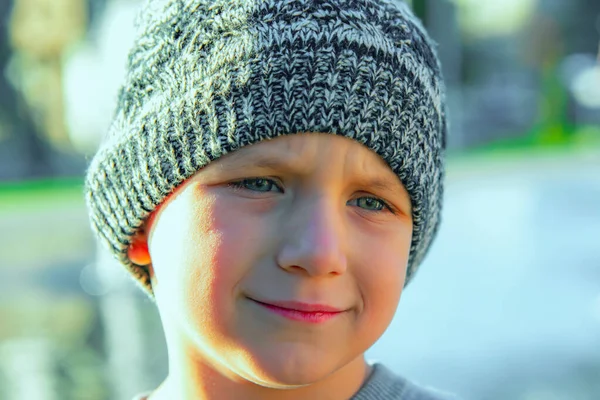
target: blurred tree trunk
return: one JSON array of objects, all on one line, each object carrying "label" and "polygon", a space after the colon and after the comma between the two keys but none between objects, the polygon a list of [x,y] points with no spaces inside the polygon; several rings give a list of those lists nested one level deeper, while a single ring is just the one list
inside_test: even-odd
[{"label": "blurred tree trunk", "polygon": [[[49,145],[44,142],[31,121],[31,117],[23,100],[10,84],[4,79],[0,79],[0,180],[12,180],[44,176],[52,173],[51,163],[49,159]],[[11,54],[8,35],[7,19],[3,18],[0,22],[0,73],[4,76]],[[12,7],[12,1],[1,1],[0,6],[0,15],[9,15]]]},{"label": "blurred tree trunk", "polygon": [[467,146],[467,141],[463,127],[463,93],[462,78],[463,52],[462,39],[458,22],[457,7],[451,0],[412,0],[412,7],[415,15],[420,18],[432,39],[437,45],[437,51],[441,64],[447,91],[447,96],[450,124],[452,131],[447,138],[447,144],[449,148],[461,148]]},{"label": "blurred tree trunk", "polygon": [[64,106],[62,66],[64,54],[85,35],[87,24],[87,0],[14,0],[13,8],[10,14],[9,31],[9,40],[14,51],[11,72],[13,84],[22,94],[34,117],[34,122],[51,142],[62,147],[69,147],[69,139],[66,128]]}]

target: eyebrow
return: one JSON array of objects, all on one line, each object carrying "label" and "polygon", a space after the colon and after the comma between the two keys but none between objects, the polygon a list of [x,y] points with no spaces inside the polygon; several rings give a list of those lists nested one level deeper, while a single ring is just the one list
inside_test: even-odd
[{"label": "eyebrow", "polygon": [[402,183],[399,178],[392,178],[377,176],[379,177],[361,177],[360,181],[361,185],[371,188],[379,190],[388,191],[395,191],[396,188],[403,187]]},{"label": "eyebrow", "polygon": [[296,171],[302,168],[301,160],[293,161],[287,158],[283,159],[279,156],[267,155],[269,156],[262,155],[258,156],[250,152],[247,152],[242,154],[237,153],[228,160],[228,162],[222,164],[221,168],[227,170],[233,170],[246,167],[250,167],[264,169],[290,171]]}]

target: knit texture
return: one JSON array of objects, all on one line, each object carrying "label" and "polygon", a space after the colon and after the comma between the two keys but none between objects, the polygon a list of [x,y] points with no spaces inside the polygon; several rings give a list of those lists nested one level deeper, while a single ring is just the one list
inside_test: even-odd
[{"label": "knit texture", "polygon": [[402,377],[393,373],[392,371],[382,364],[376,363],[370,376],[361,388],[350,400],[460,400],[455,395],[448,393],[439,391],[435,389],[421,386]]},{"label": "knit texture", "polygon": [[346,136],[363,144],[381,156],[404,184],[412,201],[413,233],[406,280],[408,284],[428,250],[439,226],[443,185],[445,140],[447,128],[444,93],[440,67],[433,45],[422,26],[403,2],[379,0],[149,0],[138,18],[138,34],[128,60],[126,79],[119,93],[117,107],[109,132],[90,165],[85,182],[86,198],[92,225],[102,241],[151,296],[152,290],[147,269],[128,260],[127,251],[132,237],[152,211],[179,185],[213,160],[247,145],[282,135],[304,132],[320,132]]}]

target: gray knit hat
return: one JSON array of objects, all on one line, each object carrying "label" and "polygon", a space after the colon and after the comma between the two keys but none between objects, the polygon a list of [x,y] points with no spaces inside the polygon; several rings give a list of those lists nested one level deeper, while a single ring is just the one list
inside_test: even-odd
[{"label": "gray knit hat", "polygon": [[436,53],[423,27],[404,3],[387,0],[149,0],[138,19],[139,33],[129,56],[126,79],[119,95],[116,113],[108,134],[91,164],[86,178],[85,189],[92,226],[103,242],[149,294],[153,295],[147,269],[128,260],[127,251],[132,237],[150,213],[180,184],[210,162],[243,146],[282,135],[303,132],[321,132],[346,136],[364,144],[382,157],[399,177],[410,195],[413,209],[413,232],[406,283],[411,279],[426,253],[439,226],[443,185],[445,141],[447,129],[443,82]]}]

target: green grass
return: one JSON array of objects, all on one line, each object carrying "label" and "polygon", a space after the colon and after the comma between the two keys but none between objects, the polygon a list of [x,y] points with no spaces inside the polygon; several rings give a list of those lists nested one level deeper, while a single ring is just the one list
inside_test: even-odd
[{"label": "green grass", "polygon": [[450,152],[448,160],[471,158],[489,158],[513,156],[530,156],[550,154],[570,154],[588,150],[592,148],[600,149],[600,127],[592,126],[581,126],[577,127],[573,126],[555,126],[551,129],[533,129],[525,135],[516,138],[511,135],[507,135],[511,139],[498,140],[488,144],[456,152]]},{"label": "green grass", "polygon": [[67,179],[51,179],[24,181],[20,182],[0,183],[0,214],[32,208],[49,207],[59,205],[81,205],[84,203],[83,186],[83,180],[79,178],[71,178]]}]

